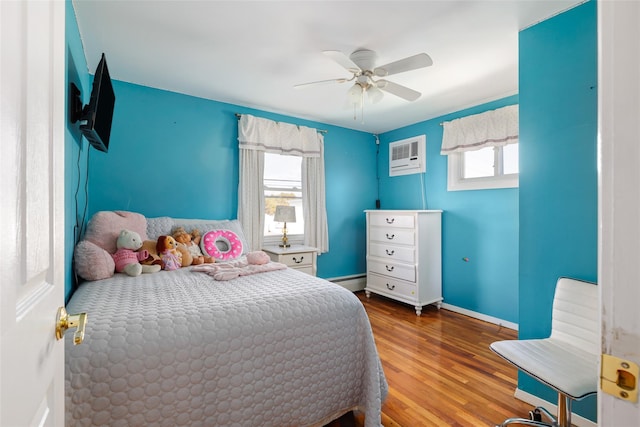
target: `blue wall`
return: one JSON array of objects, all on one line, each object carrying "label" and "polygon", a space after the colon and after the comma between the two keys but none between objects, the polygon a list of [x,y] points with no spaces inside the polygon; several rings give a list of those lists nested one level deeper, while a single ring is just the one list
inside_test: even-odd
[{"label": "blue wall", "polygon": [[[85,193],[86,175],[86,159],[88,148],[88,143],[81,135],[77,126],[70,123],[69,118],[69,105],[67,99],[66,103],[65,152],[65,265],[69,266],[65,271],[65,297],[67,301],[73,290],[75,279],[71,268],[75,243],[80,238],[82,217],[87,201],[87,197]],[[65,27],[66,49],[65,61],[66,65],[66,80],[65,84],[68,89],[72,82],[81,90],[83,103],[88,103],[91,82],[74,12],[71,2],[67,1],[65,5]]]},{"label": "blue wall", "polygon": [[329,130],[325,137],[325,158],[326,190],[330,251],[318,258],[318,276],[327,278],[363,273],[365,269],[365,227],[363,210],[375,206],[375,142],[370,134],[247,108],[127,83],[114,81],[116,99],[109,153],[90,150],[89,215],[101,210],[129,210],[139,212],[148,217],[161,216],[219,219],[236,218],[237,210],[239,156],[236,113],[249,113],[269,119]]},{"label": "blue wall", "polygon": [[[443,131],[441,122],[518,103],[518,96],[512,96],[494,102],[488,103],[389,132],[380,136],[381,143],[379,167],[381,207],[385,209],[443,209],[443,295],[445,303],[514,323],[518,322],[517,300],[518,294],[518,188],[447,192],[447,157],[440,155]],[[388,173],[388,143],[425,133],[427,142],[427,169],[424,175],[420,174],[392,177]],[[421,178],[426,189],[425,205],[423,199]]]},{"label": "blue wall", "polygon": [[[520,251],[519,335],[523,339],[549,336],[551,325],[551,307],[556,280],[561,276],[569,276],[595,282],[597,278],[597,173],[596,164],[597,102],[597,31],[596,1],[592,1],[521,32],[519,41],[520,59]],[[556,401],[556,393],[521,373],[518,388],[552,402]],[[596,397],[575,404],[574,410],[595,421],[596,417]]]}]

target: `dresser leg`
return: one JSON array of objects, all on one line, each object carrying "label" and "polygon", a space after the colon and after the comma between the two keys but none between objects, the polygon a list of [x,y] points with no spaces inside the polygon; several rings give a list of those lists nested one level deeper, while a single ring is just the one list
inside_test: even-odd
[{"label": "dresser leg", "polygon": [[415,311],[417,316],[421,316],[422,308],[422,306],[415,306]]},{"label": "dresser leg", "polygon": [[367,298],[370,298],[371,294],[371,292],[367,290],[365,290],[365,294]]}]

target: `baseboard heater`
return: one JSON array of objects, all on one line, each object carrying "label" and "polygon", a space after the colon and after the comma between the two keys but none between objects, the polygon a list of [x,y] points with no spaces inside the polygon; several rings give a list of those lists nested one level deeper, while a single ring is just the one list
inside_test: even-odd
[{"label": "baseboard heater", "polygon": [[361,273],[363,274],[358,274],[331,278],[325,279],[331,282],[340,285],[353,292],[364,290],[366,283],[366,273]]}]

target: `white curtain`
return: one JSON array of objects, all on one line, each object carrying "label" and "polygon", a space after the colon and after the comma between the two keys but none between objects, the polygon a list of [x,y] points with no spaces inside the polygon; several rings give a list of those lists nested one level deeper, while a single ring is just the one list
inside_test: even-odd
[{"label": "white curtain", "polygon": [[302,164],[303,209],[304,219],[305,246],[306,245],[318,248],[319,253],[323,253],[328,252],[329,248],[327,219],[326,215],[325,192],[324,157],[323,149],[324,143],[323,136],[318,134],[320,153],[320,157],[307,157],[303,159]]},{"label": "white curtain", "polygon": [[258,250],[262,246],[264,231],[264,197],[263,188],[264,166],[264,152],[304,157],[302,163],[303,206],[305,225],[305,244],[319,248],[320,253],[328,251],[328,229],[326,215],[323,146],[323,138],[316,129],[273,121],[248,115],[241,115],[238,126],[240,157],[240,172],[238,204],[238,218],[242,225],[251,250]]},{"label": "white curtain", "polygon": [[441,150],[441,155],[446,155],[459,152],[471,151],[493,146],[501,146],[518,142],[519,132],[519,126],[518,105],[512,105],[478,114],[464,117],[443,123],[443,138]]},{"label": "white curtain", "polygon": [[244,234],[251,251],[258,250],[262,248],[264,232],[264,215],[255,214],[265,210],[264,194],[263,189],[264,157],[264,152],[258,150],[240,149],[239,154],[240,163],[239,170],[238,207],[238,219],[242,225]]},{"label": "white curtain", "polygon": [[320,144],[317,130],[311,128],[254,117],[250,115],[241,115],[239,122],[239,149],[256,150],[285,155],[289,155],[307,157],[320,157]]}]

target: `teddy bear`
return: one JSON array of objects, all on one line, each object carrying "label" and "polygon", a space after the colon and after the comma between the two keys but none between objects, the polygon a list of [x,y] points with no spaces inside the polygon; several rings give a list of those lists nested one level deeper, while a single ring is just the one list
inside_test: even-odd
[{"label": "teddy bear", "polygon": [[164,264],[163,270],[175,270],[181,267],[190,265],[192,261],[192,258],[188,251],[184,248],[180,249],[177,241],[171,235],[162,235],[157,238],[156,249]]},{"label": "teddy bear", "polygon": [[143,265],[139,263],[148,257],[148,251],[144,250],[139,250],[142,246],[142,240],[140,236],[137,232],[123,228],[118,236],[116,243],[117,250],[112,256],[115,263],[115,271],[121,273],[125,273],[131,276],[138,276],[143,273],[154,273],[160,270],[160,266],[156,265]]},{"label": "teddy bear", "polygon": [[146,250],[148,254],[147,258],[139,262],[143,265],[157,265],[164,269],[164,264],[160,256],[157,251],[157,240],[144,240],[142,246],[140,250]]},{"label": "teddy bear", "polygon": [[[205,263],[211,263],[215,261],[212,257],[203,255],[199,244],[200,238],[200,234],[198,230],[194,228],[189,234],[183,227],[179,226],[179,227],[174,228],[172,235],[179,244],[179,247],[184,246],[192,257],[191,265],[199,265]],[[193,240],[193,236],[197,236],[197,242]]]}]

